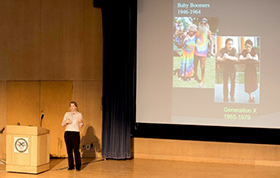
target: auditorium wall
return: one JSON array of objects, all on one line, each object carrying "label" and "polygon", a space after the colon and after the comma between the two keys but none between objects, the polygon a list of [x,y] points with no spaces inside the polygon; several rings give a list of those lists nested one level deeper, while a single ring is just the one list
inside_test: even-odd
[{"label": "auditorium wall", "polygon": [[[102,119],[101,107],[102,87],[102,29],[101,10],[92,6],[92,0],[10,0],[1,2],[0,10],[2,16],[0,20],[1,25],[0,32],[0,129],[10,124],[15,124],[39,126],[41,114],[45,113],[42,126],[50,130],[50,152],[53,157],[66,157],[66,151],[63,136],[64,129],[60,125],[64,114],[68,109],[68,105],[71,100],[77,101],[84,118],[85,126],[81,131],[81,141],[82,155],[86,157],[101,157],[101,141]],[[141,138],[135,138],[133,150],[135,158],[176,160],[185,161],[266,165],[280,166],[280,148],[276,145],[245,144],[237,143],[226,143],[157,139]],[[0,136],[0,157],[5,159],[6,147],[6,129]],[[91,145],[93,142],[93,147],[89,150],[84,150],[83,145]]]},{"label": "auditorium wall", "polygon": [[[50,130],[50,154],[54,157],[66,157],[66,152],[63,134],[65,128],[61,127],[61,122],[71,100],[77,101],[79,108],[83,115],[85,126],[81,130],[81,141],[82,155],[85,157],[101,157],[100,151],[102,122],[101,104],[102,90],[102,49],[103,44],[102,32],[101,9],[93,7],[92,0],[16,0],[2,1],[0,8],[2,17],[0,19],[1,26],[0,31],[0,110],[1,114],[0,125],[0,130],[7,125],[15,125],[18,123],[25,125],[40,126],[40,118],[42,113],[44,113],[42,125],[45,128]],[[0,157],[5,159],[6,147],[6,129],[0,136]],[[83,146],[94,144],[89,150],[85,150]]]},{"label": "auditorium wall", "polygon": [[275,166],[280,167],[280,148],[278,145],[260,144],[239,143],[221,142],[194,141],[180,140],[159,139],[139,138],[134,138],[134,148],[133,150],[134,158],[149,159],[171,160],[178,161],[200,162],[209,163],[215,163],[245,165],[268,166]]}]

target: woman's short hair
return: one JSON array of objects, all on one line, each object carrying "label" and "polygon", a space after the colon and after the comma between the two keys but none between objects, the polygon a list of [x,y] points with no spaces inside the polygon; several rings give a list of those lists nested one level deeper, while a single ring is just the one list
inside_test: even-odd
[{"label": "woman's short hair", "polygon": [[253,46],[253,42],[249,39],[245,41],[245,46],[248,44],[252,46]]},{"label": "woman's short hair", "polygon": [[229,41],[232,41],[233,43],[233,39],[231,38],[227,38],[225,42],[225,47]]}]

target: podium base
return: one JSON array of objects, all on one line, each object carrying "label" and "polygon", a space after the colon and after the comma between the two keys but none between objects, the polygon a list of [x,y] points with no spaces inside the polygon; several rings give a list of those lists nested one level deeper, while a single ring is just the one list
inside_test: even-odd
[{"label": "podium base", "polygon": [[46,171],[48,171],[50,168],[50,164],[48,164],[50,163],[38,166],[34,167],[36,166],[28,166],[12,165],[6,165],[6,171],[9,172],[27,173],[36,174]]}]

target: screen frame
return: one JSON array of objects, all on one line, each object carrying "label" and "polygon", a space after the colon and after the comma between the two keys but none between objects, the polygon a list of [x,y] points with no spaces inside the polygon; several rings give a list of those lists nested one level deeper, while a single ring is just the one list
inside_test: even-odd
[{"label": "screen frame", "polygon": [[[243,126],[222,126],[200,125],[189,125],[187,124],[183,125],[179,124],[151,123],[141,123],[134,120],[131,131],[132,137],[145,138],[171,139],[186,140],[206,141],[223,142],[246,143],[267,144],[279,145],[280,141],[277,139],[275,139],[275,135],[279,135],[280,129],[274,128],[245,127]],[[250,34],[244,35],[249,36],[253,36]]]}]

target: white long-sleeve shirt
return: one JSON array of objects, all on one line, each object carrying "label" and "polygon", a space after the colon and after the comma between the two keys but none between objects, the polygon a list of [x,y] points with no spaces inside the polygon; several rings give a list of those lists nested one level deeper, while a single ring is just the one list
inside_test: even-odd
[{"label": "white long-sleeve shirt", "polygon": [[[61,124],[64,127],[66,124],[66,127],[65,131],[69,131],[78,132],[81,130],[79,128],[83,126],[83,121],[82,114],[79,112],[66,112],[64,116],[63,120]],[[64,121],[68,120],[68,119],[72,121],[72,123],[70,124],[65,123]],[[78,121],[79,117],[82,121],[80,124]]]}]

